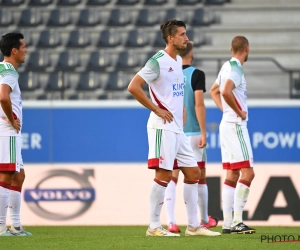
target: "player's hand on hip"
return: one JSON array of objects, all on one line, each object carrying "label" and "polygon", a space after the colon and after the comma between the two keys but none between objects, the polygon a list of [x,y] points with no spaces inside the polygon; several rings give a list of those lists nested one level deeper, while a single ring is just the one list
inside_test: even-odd
[{"label": "player's hand on hip", "polygon": [[247,112],[243,111],[241,111],[241,115],[239,116],[243,119],[241,120],[245,120],[247,117]]},{"label": "player's hand on hip", "polygon": [[12,122],[7,119],[7,117],[3,117],[1,118],[11,124],[14,129],[15,129],[18,134],[21,128],[21,124],[19,119],[16,119],[12,121]]},{"label": "player's hand on hip", "polygon": [[173,121],[173,116],[171,112],[170,111],[159,108],[155,111],[155,114],[163,119],[165,125],[166,122],[170,122],[169,123]]}]

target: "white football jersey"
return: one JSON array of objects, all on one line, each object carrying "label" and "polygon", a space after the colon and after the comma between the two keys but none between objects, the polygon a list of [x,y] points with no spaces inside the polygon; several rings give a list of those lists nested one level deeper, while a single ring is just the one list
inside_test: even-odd
[{"label": "white football jersey", "polygon": [[173,116],[173,120],[170,124],[169,122],[163,123],[163,119],[159,117],[153,112],[151,112],[148,122],[147,127],[151,128],[168,130],[177,133],[183,133],[183,108],[184,86],[184,77],[182,67],[182,59],[178,54],[175,60],[163,50],[161,50],[148,60],[146,64],[138,73],[145,81],[148,85],[151,98],[153,103],[154,103],[158,106],[171,112]]},{"label": "white football jersey", "polygon": [[[22,125],[22,102],[21,93],[18,82],[19,75],[18,73],[13,66],[13,65],[7,62],[0,62],[0,85],[2,84],[6,84],[10,86],[11,90],[10,97],[12,105],[12,109],[14,114],[14,117],[19,119],[21,123],[21,127]],[[6,116],[0,104],[0,136],[17,136],[15,135],[21,136],[21,133],[17,134],[14,128],[6,121],[1,118]]]},{"label": "white football jersey", "polygon": [[[246,121],[248,120],[247,94],[246,84],[246,80],[245,80],[243,68],[240,62],[237,58],[232,58],[231,60],[224,63],[217,77],[216,82],[219,86],[220,92],[221,92],[224,87],[226,80],[229,79],[234,82],[235,87],[232,91],[236,102],[240,110],[247,112],[247,116]],[[242,120],[229,105],[225,101],[222,95],[220,93],[223,108],[223,116],[222,120],[230,122],[239,122]]]}]

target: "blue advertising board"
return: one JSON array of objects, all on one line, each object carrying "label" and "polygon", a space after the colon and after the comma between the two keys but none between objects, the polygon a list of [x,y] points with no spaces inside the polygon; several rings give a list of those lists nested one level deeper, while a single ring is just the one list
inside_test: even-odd
[{"label": "blue advertising board", "polygon": [[[70,163],[113,162],[146,162],[148,151],[146,124],[150,111],[133,101],[123,102],[118,103],[100,102],[90,104],[86,102],[82,105],[78,101],[74,106],[67,102],[53,103],[49,102],[42,105],[38,102],[29,104],[24,103],[24,125],[22,129],[23,140],[22,155],[25,163]],[[252,145],[255,162],[300,162],[300,106],[298,101],[296,105],[270,105],[265,105],[263,101],[260,105],[249,105],[249,117],[248,128]],[[210,102],[207,106],[207,146],[208,162],[221,162],[221,156],[218,135],[218,128],[223,114]]]}]

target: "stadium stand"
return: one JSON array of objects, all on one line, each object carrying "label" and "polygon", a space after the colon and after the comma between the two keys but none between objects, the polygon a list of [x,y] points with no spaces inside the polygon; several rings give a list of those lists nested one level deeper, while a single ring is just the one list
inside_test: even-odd
[{"label": "stadium stand", "polygon": [[[248,97],[253,98],[300,98],[300,62],[298,38],[300,34],[300,14],[300,2],[296,0],[266,0],[262,1],[256,0],[110,0],[0,0],[0,35],[12,30],[24,33],[28,47],[26,62],[18,69],[25,99],[128,99],[132,98],[125,89],[131,78],[157,50],[165,48],[165,43],[160,35],[159,27],[162,21],[171,18],[183,19],[187,25],[187,36],[194,41],[195,51],[194,65],[206,72],[207,90],[212,85],[223,62],[230,57],[230,41],[236,35],[245,35],[250,41],[250,60],[244,65],[248,84]],[[211,98],[206,93],[205,98]]]}]

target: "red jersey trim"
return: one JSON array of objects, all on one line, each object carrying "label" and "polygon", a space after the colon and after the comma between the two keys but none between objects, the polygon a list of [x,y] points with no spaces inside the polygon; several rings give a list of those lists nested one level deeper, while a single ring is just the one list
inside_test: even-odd
[{"label": "red jersey trim", "polygon": [[159,107],[162,109],[167,110],[167,108],[165,108],[157,98],[152,89],[150,88],[152,94]]},{"label": "red jersey trim", "polygon": [[242,109],[240,105],[234,95],[233,96],[235,101],[240,111],[241,110],[242,112]]},{"label": "red jersey trim", "polygon": [[199,168],[201,169],[205,169],[205,163],[207,162],[203,161],[201,162],[197,162]]}]

